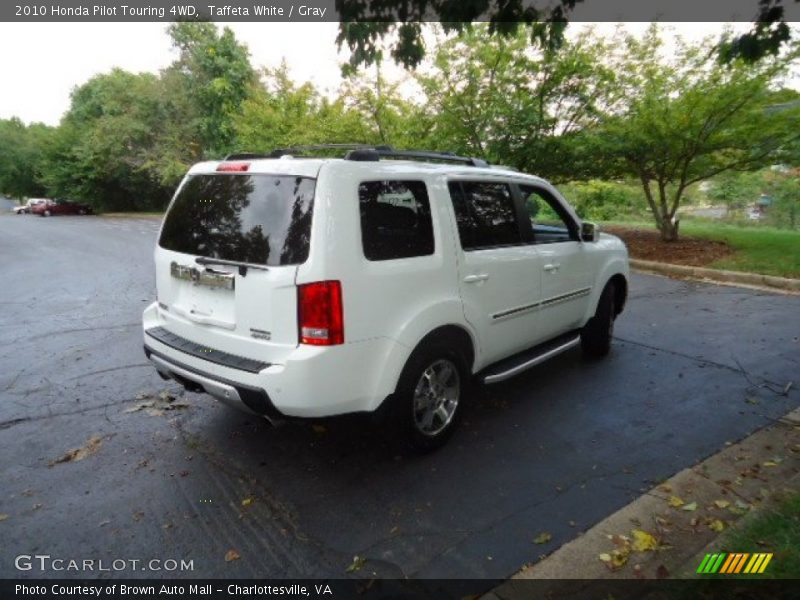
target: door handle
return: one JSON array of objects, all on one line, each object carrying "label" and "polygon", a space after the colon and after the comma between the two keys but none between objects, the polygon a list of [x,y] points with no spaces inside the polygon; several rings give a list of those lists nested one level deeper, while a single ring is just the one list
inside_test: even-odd
[{"label": "door handle", "polygon": [[477,274],[469,275],[464,278],[464,282],[469,283],[473,283],[488,280],[490,274],[484,273],[482,274]]},{"label": "door handle", "polygon": [[558,271],[561,265],[558,263],[552,263],[544,265],[543,269],[547,272],[551,272]]}]

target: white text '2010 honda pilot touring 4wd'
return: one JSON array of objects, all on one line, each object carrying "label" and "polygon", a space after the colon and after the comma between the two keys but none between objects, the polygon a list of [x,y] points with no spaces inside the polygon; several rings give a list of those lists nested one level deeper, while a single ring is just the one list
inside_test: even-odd
[{"label": "white text '2010 honda pilot touring 4wd'", "polygon": [[273,421],[288,417],[318,417],[380,410],[418,449],[432,449],[445,441],[457,424],[467,386],[474,380],[487,384],[502,381],[580,343],[587,356],[602,356],[609,351],[614,318],[621,312],[627,295],[628,259],[624,243],[580,219],[551,184],[539,178],[449,154],[403,151],[380,146],[351,148],[343,158],[300,158],[298,148],[265,156],[245,154],[193,166],[177,191],[162,224],[156,251],[157,300],[143,314],[145,352],[161,375]]}]

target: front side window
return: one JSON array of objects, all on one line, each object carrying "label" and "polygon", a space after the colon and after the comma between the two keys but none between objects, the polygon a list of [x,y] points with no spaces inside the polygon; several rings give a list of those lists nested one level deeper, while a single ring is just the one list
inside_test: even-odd
[{"label": "front side window", "polygon": [[522,196],[526,213],[530,219],[533,230],[534,243],[553,243],[569,241],[577,239],[575,229],[569,216],[561,205],[548,194],[533,186],[519,185]]},{"label": "front side window", "polygon": [[434,239],[429,200],[425,183],[421,181],[408,181],[391,180],[362,182],[358,190],[361,221],[362,243],[365,257],[371,261],[379,261],[430,255],[434,253]]},{"label": "front side window", "polygon": [[510,186],[504,183],[484,182],[454,181],[449,184],[451,197],[456,217],[462,248],[466,250],[517,244],[521,242],[520,232],[516,218],[514,202]]},{"label": "front side window", "polygon": [[190,176],[178,192],[166,216],[159,243],[165,249],[199,256],[273,266],[301,264],[308,258],[315,183],[313,179],[295,176],[204,174]]}]

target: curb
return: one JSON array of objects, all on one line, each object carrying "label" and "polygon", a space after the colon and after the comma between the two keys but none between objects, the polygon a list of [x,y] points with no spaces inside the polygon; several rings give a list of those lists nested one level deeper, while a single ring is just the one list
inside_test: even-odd
[{"label": "curb", "polygon": [[[523,568],[509,579],[484,595],[480,600],[528,600],[530,589],[523,581],[528,579],[549,580],[549,584],[537,587],[539,591],[557,592],[570,580],[654,579],[684,577],[696,570],[698,554],[718,540],[722,529],[725,533],[739,521],[768,503],[776,488],[796,483],[800,478],[800,454],[793,449],[800,447],[800,409],[796,409],[736,443],[727,443],[724,449],[700,462],[675,474],[556,550],[541,561]],[[633,528],[654,536],[654,544],[645,548],[630,549]],[[626,549],[623,563],[614,569],[604,560],[622,547]],[[786,452],[786,456],[777,463],[774,455]]]},{"label": "curb", "polygon": [[629,259],[630,266],[638,270],[652,272],[669,276],[687,277],[699,279],[703,279],[730,284],[738,284],[800,293],[800,279],[795,279],[758,274],[681,265],[636,259]]}]

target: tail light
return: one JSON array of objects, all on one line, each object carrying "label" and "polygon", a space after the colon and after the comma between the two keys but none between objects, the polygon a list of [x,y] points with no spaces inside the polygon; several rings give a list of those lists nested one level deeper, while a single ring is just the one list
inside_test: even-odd
[{"label": "tail light", "polygon": [[344,344],[344,329],[341,285],[339,281],[325,281],[298,285],[298,323],[300,343],[321,346]]}]

